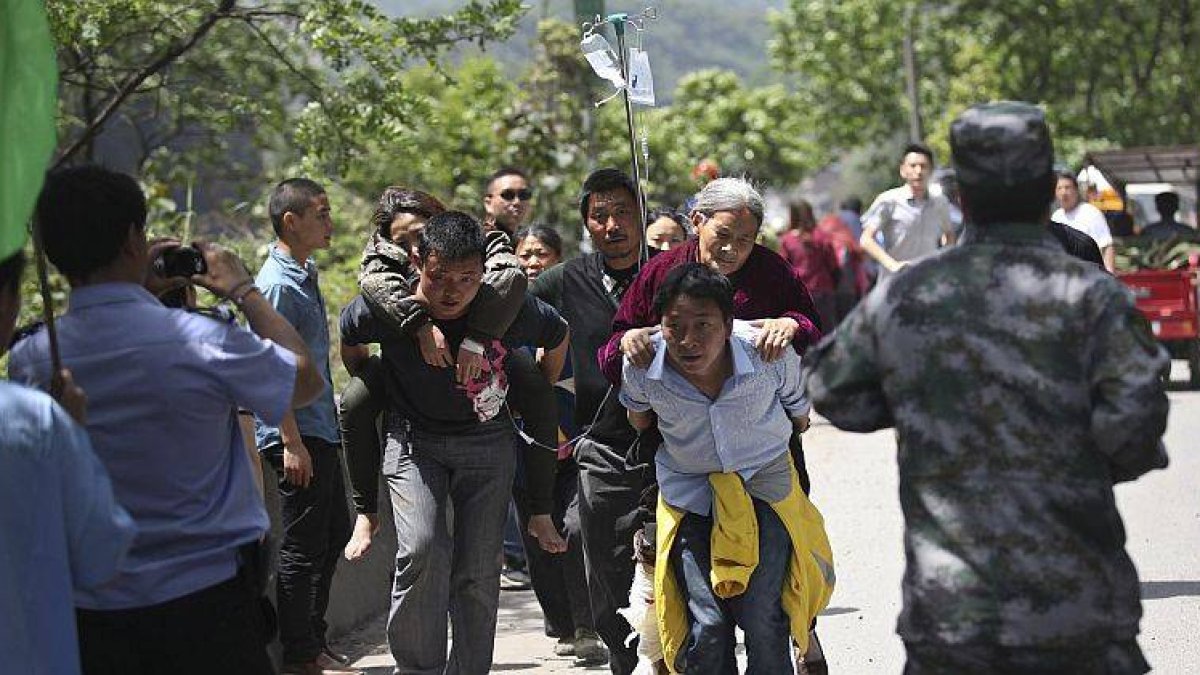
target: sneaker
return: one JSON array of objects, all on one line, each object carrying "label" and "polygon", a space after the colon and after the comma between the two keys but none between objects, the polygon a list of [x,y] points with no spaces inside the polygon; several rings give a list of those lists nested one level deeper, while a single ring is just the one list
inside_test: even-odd
[{"label": "sneaker", "polygon": [[575,634],[574,647],[574,654],[576,658],[576,664],[585,666],[608,664],[609,656],[608,650],[595,632],[587,629],[577,629]]},{"label": "sneaker", "polygon": [[576,654],[574,637],[562,637],[557,640],[553,650],[554,654],[558,656],[573,656]]},{"label": "sneaker", "polygon": [[524,591],[531,589],[531,579],[527,572],[520,570],[506,567],[502,569],[500,579],[500,589],[507,591]]}]

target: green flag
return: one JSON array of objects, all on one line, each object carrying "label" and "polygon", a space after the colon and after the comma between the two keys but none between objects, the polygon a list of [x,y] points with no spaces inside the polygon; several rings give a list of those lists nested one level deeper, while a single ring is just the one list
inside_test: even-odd
[{"label": "green flag", "polygon": [[42,0],[3,0],[0,4],[0,259],[4,259],[23,247],[27,234],[27,225],[50,158],[56,144],[55,120],[57,96],[57,69],[55,55]]}]

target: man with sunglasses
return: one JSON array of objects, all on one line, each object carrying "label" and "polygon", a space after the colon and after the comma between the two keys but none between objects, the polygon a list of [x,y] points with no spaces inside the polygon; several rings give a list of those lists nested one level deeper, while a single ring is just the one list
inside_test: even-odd
[{"label": "man with sunglasses", "polygon": [[[513,249],[517,246],[516,232],[528,223],[532,210],[532,192],[528,175],[518,168],[509,166],[498,169],[487,179],[484,192],[484,205],[485,213],[483,224],[485,232],[500,231],[507,233]],[[528,571],[529,564],[521,540],[520,529],[516,512],[511,509],[504,544],[504,564],[501,581],[503,590],[529,590],[533,581]],[[515,387],[517,401],[528,394],[539,395],[543,398],[554,393],[548,385],[543,388],[537,378],[520,378]],[[518,484],[523,482],[518,471]],[[535,386],[541,391],[530,391]]]},{"label": "man with sunglasses", "polygon": [[513,237],[518,229],[528,223],[532,210],[531,202],[533,195],[528,176],[522,170],[512,167],[504,167],[492,174],[487,181],[484,198],[485,217],[483,223],[485,230],[501,229]]}]

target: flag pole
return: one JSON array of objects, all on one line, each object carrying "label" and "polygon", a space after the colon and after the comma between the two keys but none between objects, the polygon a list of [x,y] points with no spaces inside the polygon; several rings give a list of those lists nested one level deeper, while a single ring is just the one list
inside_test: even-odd
[{"label": "flag pole", "polygon": [[46,328],[51,360],[51,393],[57,398],[61,392],[62,386],[61,376],[62,364],[54,316],[52,296],[50,290],[47,265],[40,229],[35,223],[31,228],[35,264],[42,303],[43,320]]}]

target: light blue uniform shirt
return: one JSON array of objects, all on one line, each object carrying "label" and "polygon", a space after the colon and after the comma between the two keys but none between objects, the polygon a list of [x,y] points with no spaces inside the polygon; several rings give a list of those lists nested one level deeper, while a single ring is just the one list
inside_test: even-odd
[{"label": "light blue uniform shirt", "polygon": [[[301,435],[319,438],[333,444],[338,444],[340,439],[329,361],[330,342],[325,304],[318,285],[317,269],[310,259],[302,266],[272,243],[268,256],[254,282],[268,301],[297,331],[306,344],[311,356],[316,362],[324,380],[324,389],[314,402],[305,407],[295,409],[294,413]],[[265,423],[261,417],[256,416],[256,444],[259,451],[282,443],[278,427]]]},{"label": "light blue uniform shirt", "polygon": [[753,345],[753,329],[737,320],[729,341],[733,362],[733,373],[713,401],[668,364],[666,345],[659,333],[652,338],[656,354],[648,370],[635,367],[627,358],[624,364],[620,400],[625,407],[638,412],[655,411],[664,445],[656,455],[656,472],[661,496],[670,505],[702,516],[711,513],[712,495],[707,475],[711,473],[738,472],[751,496],[771,502],[785,498],[790,488],[790,458],[787,445],[793,430],[790,418],[808,413],[810,407],[804,387],[798,355],[790,348],[774,363],[765,363]]},{"label": "light blue uniform shirt", "polygon": [[[261,537],[269,525],[237,424],[237,407],[247,408],[277,422],[290,406],[296,371],[293,353],[242,328],[162,305],[140,285],[108,282],[72,290],[68,312],[57,322],[62,359],[88,397],[87,430],[95,451],[109,473],[118,502],[130,513],[139,528],[133,547],[115,579],[101,587],[76,593],[76,605],[85,609],[110,610],[143,607],[178,598],[229,579],[237,572],[236,548]],[[10,368],[13,379],[48,389],[51,368],[44,330],[20,342],[11,353]]]},{"label": "light blue uniform shirt", "polygon": [[96,586],[114,577],[134,538],[135,526],[127,513],[116,503],[107,473],[93,453],[87,434],[45,393],[0,381],[0,608],[0,671],[28,675],[78,675],[80,667],[72,589]]}]

